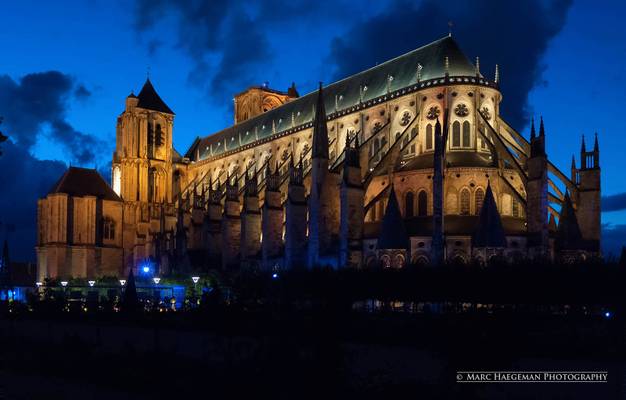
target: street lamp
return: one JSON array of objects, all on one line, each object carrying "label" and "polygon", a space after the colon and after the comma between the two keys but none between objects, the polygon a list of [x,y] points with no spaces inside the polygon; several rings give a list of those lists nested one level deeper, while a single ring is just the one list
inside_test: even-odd
[{"label": "street lamp", "polygon": [[121,286],[125,286],[126,282],[126,280],[122,279],[119,280],[119,281],[121,285]]},{"label": "street lamp", "polygon": [[156,286],[157,285],[158,285],[161,279],[161,278],[158,277],[154,277],[153,280]]},{"label": "street lamp", "polygon": [[197,284],[200,278],[201,277],[195,276],[193,276],[192,279],[193,283],[196,284]]},{"label": "street lamp", "polygon": [[68,284],[68,282],[66,281],[61,281],[61,285],[64,287],[66,287]]},{"label": "street lamp", "polygon": [[43,285],[42,282],[36,282],[36,285],[38,288],[42,286]]},{"label": "street lamp", "polygon": [[89,286],[92,287],[95,285],[95,281],[93,280],[89,280],[91,281],[88,281]]}]

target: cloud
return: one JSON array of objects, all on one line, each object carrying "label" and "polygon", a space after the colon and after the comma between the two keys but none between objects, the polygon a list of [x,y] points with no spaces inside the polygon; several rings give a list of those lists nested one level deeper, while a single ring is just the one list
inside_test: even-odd
[{"label": "cloud", "polygon": [[37,206],[37,199],[45,196],[66,169],[65,163],[58,161],[45,161],[34,158],[26,149],[7,140],[2,146],[3,153],[0,157],[0,170],[4,171],[0,176],[0,186],[4,194],[0,197],[0,226],[3,239],[6,234],[9,239],[11,258],[17,261],[27,260],[34,261],[35,257],[34,247],[36,243],[37,234],[36,230]]},{"label": "cloud", "polygon": [[335,78],[341,78],[355,73],[414,49],[419,45],[428,43],[445,35],[447,30],[446,21],[453,21],[453,35],[470,60],[479,55],[481,61],[481,73],[493,80],[495,63],[499,64],[501,75],[501,90],[504,94],[502,113],[513,126],[519,129],[526,124],[530,112],[527,102],[528,93],[536,84],[542,84],[541,75],[545,67],[541,60],[550,40],[559,32],[565,23],[567,12],[571,4],[571,0],[558,0],[546,3],[540,0],[529,0],[521,2],[511,2],[495,0],[478,0],[470,2],[426,0],[417,4],[407,1],[395,1],[382,13],[352,27],[348,33],[333,41],[328,62],[336,64]]},{"label": "cloud", "polygon": [[39,72],[25,75],[16,81],[7,75],[0,75],[0,116],[4,116],[4,128],[8,136],[18,145],[27,150],[31,149],[36,143],[40,135],[45,135],[52,141],[62,146],[70,156],[72,161],[79,164],[85,164],[95,161],[95,155],[105,147],[104,142],[95,137],[79,131],[72,127],[66,118],[69,100],[73,97],[84,99],[91,94],[83,85],[76,85],[71,77],[58,71]]},{"label": "cloud", "polygon": [[602,235],[601,242],[604,255],[606,257],[612,256],[619,257],[621,253],[622,246],[626,246],[626,224],[603,224],[602,229]]},{"label": "cloud", "polygon": [[84,100],[90,97],[92,94],[84,85],[80,84],[75,88],[74,95],[77,99],[81,100]]},{"label": "cloud", "polygon": [[[153,55],[162,44],[163,21],[173,21],[175,34],[170,40],[174,46],[181,50],[191,58],[193,65],[188,75],[189,82],[195,86],[201,87],[215,99],[227,98],[258,79],[259,71],[272,65],[273,48],[284,48],[284,43],[270,43],[269,34],[277,29],[284,30],[291,26],[311,25],[311,40],[315,40],[315,29],[321,29],[323,23],[341,18],[354,5],[344,0],[335,1],[332,5],[333,12],[329,13],[329,4],[322,2],[269,0],[258,2],[247,0],[136,0],[134,25],[137,32],[145,38],[148,54]],[[323,62],[317,58],[316,62]],[[302,51],[307,50],[305,45]]]},{"label": "cloud", "polygon": [[601,210],[604,212],[618,211],[621,210],[626,209],[626,193],[621,193],[607,196],[603,196],[601,200]]},{"label": "cloud", "polygon": [[34,261],[35,257],[34,247],[36,242],[37,199],[44,197],[67,168],[65,163],[60,161],[40,160],[31,155],[31,150],[44,135],[50,142],[60,145],[69,155],[72,162],[79,164],[92,164],[97,160],[97,156],[105,143],[99,139],[76,129],[67,121],[66,115],[71,99],[87,100],[92,94],[84,85],[77,84],[70,76],[57,71],[26,74],[16,81],[7,75],[0,75],[0,114],[3,118],[2,131],[10,139],[2,144],[2,155],[0,155],[0,184],[3,194],[0,198],[0,235],[9,237],[12,259]]}]

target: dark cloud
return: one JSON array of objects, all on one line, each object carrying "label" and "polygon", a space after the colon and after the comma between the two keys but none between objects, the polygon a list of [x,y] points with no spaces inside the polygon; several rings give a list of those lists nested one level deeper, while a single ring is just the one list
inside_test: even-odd
[{"label": "dark cloud", "polygon": [[7,140],[2,146],[4,152],[0,158],[0,184],[3,194],[0,198],[0,231],[3,237],[8,237],[10,242],[11,258],[17,261],[35,261],[35,247],[37,235],[36,229],[37,209],[37,200],[45,196],[66,169],[65,164],[59,161],[43,161],[35,158],[25,149]]},{"label": "dark cloud", "polygon": [[621,193],[607,196],[603,196],[601,200],[601,208],[603,212],[617,211],[621,210],[626,209],[626,193]]},{"label": "dark cloud", "polygon": [[477,55],[481,58],[481,72],[493,80],[495,63],[499,64],[502,80],[501,89],[504,94],[502,113],[513,126],[519,129],[527,122],[530,111],[527,105],[527,95],[536,84],[545,84],[541,80],[542,72],[545,68],[541,60],[549,42],[563,27],[572,0],[559,0],[548,2],[537,0],[514,2],[495,0],[478,0],[470,2],[426,0],[418,4],[407,1],[393,2],[383,13],[353,27],[347,34],[334,40],[328,62],[337,64],[335,78],[342,78],[404,53],[443,36],[447,33],[447,21],[453,21],[453,35],[472,62]]},{"label": "dark cloud", "polygon": [[77,85],[71,77],[58,71],[27,74],[17,81],[6,75],[0,75],[0,114],[3,118],[2,131],[11,139],[2,144],[2,153],[0,160],[0,186],[4,195],[0,197],[0,234],[9,238],[13,259],[34,261],[35,255],[34,248],[36,241],[37,200],[45,196],[66,169],[65,163],[58,161],[40,160],[31,155],[31,150],[43,136],[50,141],[61,146],[70,156],[72,162],[83,165],[95,163],[97,155],[105,144],[99,139],[77,130],[67,121],[66,116],[70,100],[75,99],[85,100],[92,95],[84,85]]},{"label": "dark cloud", "polygon": [[[328,3],[297,0],[287,2],[279,0],[270,0],[259,2],[248,0],[171,0],[136,0],[135,17],[135,28],[141,34],[146,36],[148,53],[153,54],[164,41],[158,28],[160,21],[173,18],[176,25],[176,34],[174,38],[166,38],[192,58],[193,66],[188,76],[190,83],[196,86],[204,88],[216,98],[223,99],[241,90],[258,80],[259,69],[272,63],[272,45],[269,41],[268,34],[277,28],[284,29],[291,26],[308,24],[312,26],[311,33],[311,40],[315,40],[315,29],[319,29],[319,21],[342,18],[343,11],[354,5],[344,0],[335,1],[332,5],[334,11],[330,13]],[[279,42],[276,47],[282,47]],[[306,46],[301,50],[306,51]]]},{"label": "dark cloud", "polygon": [[80,84],[76,88],[74,92],[75,97],[80,100],[84,100],[90,97],[92,94],[84,85]]},{"label": "dark cloud", "polygon": [[626,246],[626,224],[603,224],[602,229],[602,234],[601,243],[603,251],[605,257],[613,256],[618,258],[620,255],[622,246]]},{"label": "dark cloud", "polygon": [[27,74],[17,81],[6,75],[0,75],[0,115],[4,117],[5,130],[12,140],[24,149],[29,150],[36,144],[40,135],[46,135],[50,141],[60,145],[70,156],[72,161],[79,164],[86,164],[94,161],[97,153],[104,148],[104,142],[97,138],[76,130],[68,122],[66,118],[66,111],[69,107],[68,102],[73,95],[84,98],[88,91],[83,85],[76,86],[73,79],[69,76],[57,71],[48,72]]}]

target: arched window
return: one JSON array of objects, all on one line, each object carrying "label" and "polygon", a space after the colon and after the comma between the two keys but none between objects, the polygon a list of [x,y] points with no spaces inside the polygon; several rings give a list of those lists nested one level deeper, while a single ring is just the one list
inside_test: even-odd
[{"label": "arched window", "polygon": [[427,210],[428,204],[426,191],[423,190],[419,192],[418,197],[418,215],[421,216],[426,216],[427,214]]},{"label": "arched window", "polygon": [[104,218],[103,223],[103,238],[108,240],[112,240],[115,239],[115,222],[111,219],[107,217],[108,218]]},{"label": "arched window", "polygon": [[461,126],[459,121],[455,121],[452,126],[452,147],[460,147],[461,145]]},{"label": "arched window", "polygon": [[465,188],[461,190],[460,195],[460,214],[463,215],[469,215],[470,211],[470,193],[469,189]]},{"label": "arched window", "polygon": [[463,124],[463,131],[462,142],[463,147],[469,147],[471,146],[470,139],[470,124],[468,121],[464,121]]},{"label": "arched window", "polygon": [[428,124],[426,128],[426,148],[427,150],[431,150],[433,147],[433,129],[432,124]]},{"label": "arched window", "polygon": [[413,217],[414,215],[414,196],[413,192],[408,192],[406,193],[405,198],[405,216],[406,218]]},{"label": "arched window", "polygon": [[155,139],[156,146],[161,146],[164,144],[165,140],[165,138],[160,124],[156,124],[156,128]]},{"label": "arched window", "polygon": [[505,194],[502,195],[501,206],[502,204],[502,210],[501,214],[504,215],[510,215],[512,214],[511,209],[512,208],[511,201],[512,203],[511,195],[505,193]]},{"label": "arched window", "polygon": [[475,212],[477,215],[480,214],[483,205],[484,199],[484,193],[483,189],[479,188],[475,191]]}]

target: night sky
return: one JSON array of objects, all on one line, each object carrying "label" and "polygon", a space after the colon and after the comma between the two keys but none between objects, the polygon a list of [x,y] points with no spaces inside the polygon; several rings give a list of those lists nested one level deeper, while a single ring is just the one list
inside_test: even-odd
[{"label": "night sky", "polygon": [[626,149],[625,115],[626,97],[626,27],[622,19],[626,9],[624,1],[553,1],[527,0],[515,3],[495,0],[457,1],[358,1],[297,1],[241,1],[91,0],[47,2],[3,2],[0,17],[0,115],[5,118],[0,128],[11,140],[2,145],[0,185],[0,239],[8,236],[13,260],[35,260],[36,199],[45,195],[69,164],[98,168],[108,180],[111,156],[115,145],[115,123],[129,92],[139,92],[148,74],[162,98],[175,111],[174,146],[183,153],[196,136],[204,136],[232,124],[232,97],[247,87],[268,82],[272,88],[284,90],[294,81],[301,95],[314,90],[319,80],[327,84],[447,35],[449,21],[453,21],[452,34],[471,61],[480,56],[482,73],[493,80],[494,64],[499,63],[503,93],[502,114],[510,124],[528,137],[529,118],[543,116],[546,127],[548,155],[568,177],[572,153],[578,160],[582,133],[591,147],[595,131],[600,137],[603,204],[603,248],[615,254],[626,241],[626,180],[623,173]]}]

